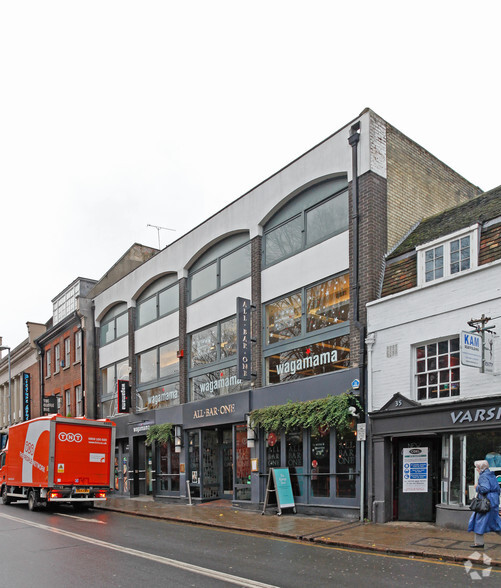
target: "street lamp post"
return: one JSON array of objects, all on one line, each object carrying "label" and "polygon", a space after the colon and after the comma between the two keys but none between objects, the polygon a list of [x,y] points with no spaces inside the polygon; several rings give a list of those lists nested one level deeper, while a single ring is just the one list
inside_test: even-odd
[{"label": "street lamp post", "polygon": [[11,424],[11,364],[10,347],[5,346],[1,346],[1,337],[0,340],[0,351],[7,350],[8,354],[8,391],[9,407],[8,422],[8,426],[12,425]]}]

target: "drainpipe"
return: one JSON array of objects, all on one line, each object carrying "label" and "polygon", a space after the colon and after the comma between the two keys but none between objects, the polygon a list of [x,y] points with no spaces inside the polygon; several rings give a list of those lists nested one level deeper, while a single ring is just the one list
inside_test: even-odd
[{"label": "drainpipe", "polygon": [[[367,419],[365,384],[365,326],[360,322],[359,299],[359,199],[358,172],[358,145],[360,138],[360,121],[352,125],[348,139],[349,143],[352,148],[352,214],[351,218],[352,222],[352,261],[351,274],[354,283],[352,287],[353,297],[353,322],[355,327],[358,331],[359,349],[360,396],[360,402],[365,415],[366,430],[368,417]],[[363,522],[365,511],[365,441],[360,441],[361,446],[360,457],[361,470],[360,473],[360,521]]]}]

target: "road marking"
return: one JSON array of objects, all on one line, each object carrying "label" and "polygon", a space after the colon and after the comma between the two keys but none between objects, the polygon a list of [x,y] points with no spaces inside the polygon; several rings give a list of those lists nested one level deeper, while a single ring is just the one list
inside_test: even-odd
[{"label": "road marking", "polygon": [[69,514],[63,513],[52,513],[58,516],[61,516],[70,518],[83,521],[100,524],[107,524],[103,521],[102,521],[95,519],[91,519]]},{"label": "road marking", "polygon": [[255,588],[279,588],[276,586],[267,584],[198,566],[191,564],[178,561],[172,559],[125,547],[104,541],[49,526],[2,513],[0,513],[0,517],[24,524],[43,530],[48,531],[101,547],[149,560],[190,572],[244,587]]}]

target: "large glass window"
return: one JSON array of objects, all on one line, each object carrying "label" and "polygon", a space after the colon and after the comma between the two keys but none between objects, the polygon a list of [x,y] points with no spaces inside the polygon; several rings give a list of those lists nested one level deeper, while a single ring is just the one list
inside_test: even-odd
[{"label": "large glass window", "polygon": [[416,350],[416,374],[417,400],[422,400],[453,397],[460,395],[460,365],[459,336],[453,338],[418,346]]},{"label": "large glass window", "polygon": [[480,460],[487,460],[490,469],[496,476],[501,487],[501,432],[495,429],[488,431],[477,431],[465,433],[448,434],[443,436],[442,443],[442,461],[443,465],[442,486],[442,503],[467,505],[476,494],[475,486],[479,480],[473,462]]},{"label": "large glass window", "polygon": [[348,230],[349,208],[349,203],[348,192],[346,191],[336,197],[332,198],[321,204],[306,212],[306,244],[310,245],[324,240],[335,234]]},{"label": "large glass window", "polygon": [[101,369],[101,415],[103,418],[115,415],[117,412],[117,404],[118,398],[117,381],[120,379],[128,379],[129,375],[129,369],[128,360],[126,359],[116,363],[105,367]]},{"label": "large glass window", "polygon": [[339,337],[288,350],[276,352],[266,358],[267,383],[272,384],[290,381],[319,374],[335,371],[349,367],[349,334]]},{"label": "large glass window", "polygon": [[264,234],[264,265],[268,266],[297,253],[302,250],[347,230],[349,225],[349,203],[346,178],[338,178],[318,184],[307,189],[284,205],[266,224]]},{"label": "large glass window", "polygon": [[172,274],[158,280],[151,285],[142,293],[137,302],[137,315],[136,313],[137,329],[175,311],[179,309],[179,284],[176,275]]},{"label": "large glass window", "polygon": [[223,321],[191,335],[191,344],[190,349],[191,367],[208,365],[222,359],[236,355],[236,317],[233,318]]},{"label": "large glass window", "polygon": [[279,226],[268,231],[265,235],[265,247],[266,265],[270,265],[280,260],[290,256],[300,251],[303,247],[303,218],[299,216],[286,222]]},{"label": "large glass window", "polygon": [[251,267],[251,248],[247,233],[234,235],[217,244],[199,258],[189,271],[189,290],[190,302],[216,291],[249,275]]},{"label": "large glass window", "polygon": [[159,494],[179,493],[180,485],[180,477],[179,454],[175,452],[174,442],[168,443],[159,445],[159,472],[157,476],[158,490]]},{"label": "large glass window", "polygon": [[[236,317],[222,321],[190,335],[190,384],[191,400],[196,400],[233,393],[248,388],[248,383],[243,382],[236,377],[236,354],[237,350]],[[219,364],[216,369],[215,364]]]},{"label": "large glass window", "polygon": [[248,389],[249,383],[238,379],[237,374],[237,367],[231,367],[205,373],[195,376],[190,379],[191,387],[191,400],[194,401],[213,397],[226,395]]},{"label": "large glass window", "polygon": [[103,319],[100,326],[100,345],[103,346],[128,334],[128,312],[126,302],[115,306],[114,308],[109,311]]},{"label": "large glass window", "polygon": [[178,339],[170,342],[150,350],[141,353],[137,355],[138,378],[139,385],[158,380],[172,377],[179,375],[179,360],[177,356],[178,346]]},{"label": "large glass window", "polygon": [[266,343],[271,344],[279,342],[301,335],[302,307],[302,294],[299,292],[287,296],[275,302],[267,304],[265,308],[266,324]]},{"label": "large glass window", "polygon": [[349,273],[332,279],[307,289],[306,294],[307,331],[310,332],[333,326],[348,320],[349,310]]},{"label": "large glass window", "polygon": [[276,383],[323,373],[349,367],[349,330],[347,325],[349,310],[349,275],[345,274],[305,288],[265,305],[264,313],[265,317],[265,357],[267,383]]},{"label": "large glass window", "polygon": [[137,411],[152,410],[177,405],[180,403],[179,385],[179,381],[175,381],[161,386],[149,387],[145,389],[138,390],[136,397],[136,403]]},{"label": "large glass window", "polygon": [[311,448],[310,452],[311,472],[311,492],[313,497],[329,497],[331,492],[330,485],[330,429],[325,428],[311,431]]}]

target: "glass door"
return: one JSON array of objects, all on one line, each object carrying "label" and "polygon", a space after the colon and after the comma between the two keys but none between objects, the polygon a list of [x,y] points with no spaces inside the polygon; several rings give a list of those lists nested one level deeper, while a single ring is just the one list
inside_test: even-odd
[{"label": "glass door", "polygon": [[202,430],[202,499],[215,499],[219,498],[220,494],[219,465],[218,454],[218,431],[211,429],[207,430]]}]

